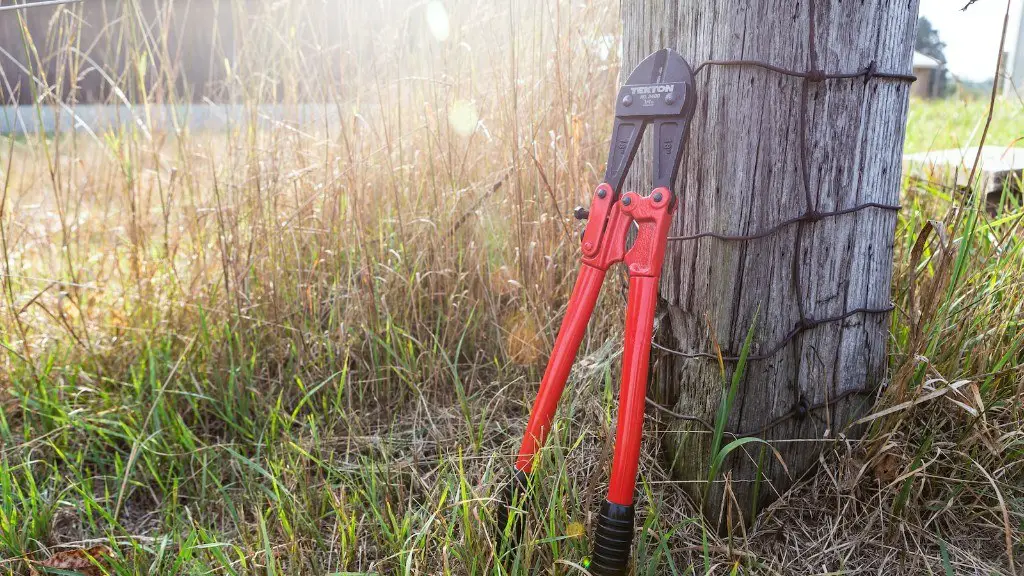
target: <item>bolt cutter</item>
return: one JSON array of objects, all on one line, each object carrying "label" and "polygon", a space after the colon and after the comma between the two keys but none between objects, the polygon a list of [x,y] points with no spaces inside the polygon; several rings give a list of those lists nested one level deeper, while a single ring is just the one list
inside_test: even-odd
[{"label": "bolt cutter", "polygon": [[[608,497],[602,506],[595,533],[591,572],[602,575],[624,574],[628,566],[634,527],[634,494],[641,442],[652,333],[660,278],[671,218],[677,204],[673,189],[696,103],[693,73],[687,62],[675,51],[662,49],[649,56],[634,69],[618,93],[613,131],[604,182],[595,189],[589,210],[577,208],[575,216],[587,222],[581,238],[582,264],[532,410],[511,480],[504,489],[496,515],[500,533],[519,539],[520,527],[515,517],[509,525],[511,507],[522,499],[536,456],[551,429],[554,414],[609,267],[621,261],[628,267],[629,285],[617,428]],[[653,190],[646,196],[620,190],[648,125],[653,129]],[[627,235],[634,222],[638,227],[633,245],[627,249]]]}]

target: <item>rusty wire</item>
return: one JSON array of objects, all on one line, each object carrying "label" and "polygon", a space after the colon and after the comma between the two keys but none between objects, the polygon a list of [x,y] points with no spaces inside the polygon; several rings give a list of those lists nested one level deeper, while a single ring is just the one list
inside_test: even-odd
[{"label": "rusty wire", "polygon": [[[792,329],[778,342],[766,352],[745,357],[747,361],[766,360],[775,355],[791,341],[804,332],[824,324],[838,322],[857,314],[868,314],[887,313],[893,310],[894,306],[890,306],[878,309],[862,307],[850,310],[835,316],[818,319],[811,317],[805,317],[798,321]],[[685,352],[674,350],[652,342],[653,346],[662,351],[685,358],[705,358],[733,362],[739,361],[740,356],[720,356],[716,353],[704,352]]]},{"label": "rusty wire", "polygon": [[784,228],[799,222],[813,223],[823,219],[849,214],[870,208],[876,208],[884,210],[899,211],[902,207],[898,205],[891,205],[873,202],[868,202],[853,207],[832,211],[820,212],[813,210],[806,212],[799,216],[791,218],[764,230],[747,235],[730,235],[713,232],[705,232],[684,236],[669,236],[668,241],[686,241],[704,238],[712,238],[724,241],[748,241],[763,238],[778,232]]},{"label": "rusty wire", "polygon": [[819,69],[813,69],[809,71],[799,71],[788,69],[765,62],[754,60],[708,60],[695,67],[694,72],[695,76],[706,68],[713,66],[724,67],[753,67],[760,68],[788,76],[801,78],[815,82],[833,79],[850,79],[861,77],[867,82],[874,78],[892,79],[912,82],[918,79],[913,75],[877,71],[876,62],[872,62],[861,71],[849,73],[828,73]]},{"label": "rusty wire", "polygon": [[[733,438],[755,437],[760,436],[766,432],[792,418],[802,418],[819,409],[830,407],[853,395],[867,395],[877,393],[877,389],[849,389],[826,401],[810,405],[803,397],[795,404],[791,410],[775,418],[757,429],[745,432],[735,432],[725,431],[725,434]],[[646,402],[658,410],[678,419],[698,423],[709,432],[715,432],[715,426],[705,419],[692,415],[679,413],[648,398]]]}]

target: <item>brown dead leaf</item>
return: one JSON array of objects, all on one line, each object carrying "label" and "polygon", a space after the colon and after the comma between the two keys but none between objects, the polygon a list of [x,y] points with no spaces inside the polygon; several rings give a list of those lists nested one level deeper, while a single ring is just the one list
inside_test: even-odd
[{"label": "brown dead leaf", "polygon": [[41,566],[61,570],[77,572],[85,576],[104,576],[110,572],[104,570],[105,562],[113,556],[113,550],[106,545],[101,545],[88,548],[67,550],[55,554],[46,560],[39,563]]},{"label": "brown dead leaf", "polygon": [[888,453],[883,455],[874,463],[873,470],[874,476],[884,484],[888,484],[894,480],[899,476],[900,464],[900,459],[894,454]]}]

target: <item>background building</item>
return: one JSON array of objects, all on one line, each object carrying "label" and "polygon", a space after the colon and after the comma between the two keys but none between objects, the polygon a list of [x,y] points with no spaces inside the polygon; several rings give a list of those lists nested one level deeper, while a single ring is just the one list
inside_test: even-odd
[{"label": "background building", "polygon": [[1024,88],[1024,8],[1020,12],[1020,21],[1015,46],[1010,48],[1009,58],[1003,68],[1008,71],[1007,77],[1003,78],[1003,90],[1004,94],[1009,95],[1015,93],[1020,94]]},{"label": "background building", "polygon": [[912,96],[920,98],[934,98],[940,96],[945,72],[944,65],[937,59],[919,52],[915,51],[913,57],[913,72],[918,78],[913,84],[911,90]]}]

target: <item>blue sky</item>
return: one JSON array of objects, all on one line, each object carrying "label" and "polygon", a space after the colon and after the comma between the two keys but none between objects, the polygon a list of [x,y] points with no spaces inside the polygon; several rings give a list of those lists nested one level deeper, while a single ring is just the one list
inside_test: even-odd
[{"label": "blue sky", "polygon": [[[960,11],[968,0],[921,0],[920,7],[921,15],[927,17],[938,30],[941,38],[947,45],[945,53],[949,70],[956,76],[970,80],[982,80],[993,77],[996,54],[998,50],[1001,30],[1006,7],[1006,0],[979,0],[965,11]],[[1007,51],[1013,49],[1024,0],[1012,0],[1011,15],[1006,46]]]}]

